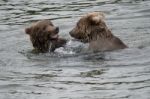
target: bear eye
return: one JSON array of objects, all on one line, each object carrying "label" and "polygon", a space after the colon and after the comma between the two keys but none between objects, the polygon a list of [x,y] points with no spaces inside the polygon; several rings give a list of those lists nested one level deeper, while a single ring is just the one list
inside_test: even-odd
[{"label": "bear eye", "polygon": [[36,27],[32,30],[35,32],[41,31],[40,30],[40,28],[38,27]]},{"label": "bear eye", "polygon": [[43,29],[44,32],[46,28],[46,27],[45,25],[42,29]]},{"label": "bear eye", "polygon": [[87,37],[90,38],[90,33],[89,34],[88,32]]}]

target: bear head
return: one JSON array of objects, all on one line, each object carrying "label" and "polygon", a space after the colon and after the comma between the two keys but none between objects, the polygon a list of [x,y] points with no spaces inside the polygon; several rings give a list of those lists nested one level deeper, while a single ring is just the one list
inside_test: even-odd
[{"label": "bear head", "polygon": [[34,48],[36,51],[44,53],[45,52],[49,51],[50,43],[52,43],[54,41],[58,40],[58,36],[59,28],[54,26],[50,20],[43,20],[39,21],[33,24],[29,27],[25,29],[26,35],[27,33],[30,37],[30,39]]},{"label": "bear head", "polygon": [[70,31],[70,35],[74,38],[82,42],[87,43],[91,41],[96,40],[100,37],[107,38],[111,36],[112,36],[112,35],[111,31],[107,28],[107,26],[105,22],[105,17],[103,13],[101,12],[92,12],[90,13],[89,13],[82,17],[81,18],[77,23],[75,27],[76,28],[74,28]]}]

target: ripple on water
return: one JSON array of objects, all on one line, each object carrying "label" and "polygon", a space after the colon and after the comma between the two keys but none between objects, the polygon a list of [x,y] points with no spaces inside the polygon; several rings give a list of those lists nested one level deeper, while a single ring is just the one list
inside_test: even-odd
[{"label": "ripple on water", "polygon": [[[0,98],[3,99],[74,99],[142,99],[150,99],[150,68],[149,66],[150,62],[150,42],[149,38],[150,16],[150,0],[84,0],[86,1],[78,0],[11,0],[1,0],[0,3],[0,46]],[[69,39],[70,39],[68,33],[74,26],[79,18],[84,14],[93,11],[103,11],[106,15],[106,21],[112,32],[124,41],[129,47],[128,49],[101,53],[86,53],[79,52],[84,48],[82,44],[72,41],[67,49],[63,48],[57,49],[56,53],[36,54],[29,52],[32,48],[32,47],[28,37],[24,32],[24,28],[33,22],[42,19],[51,19],[56,26],[59,26],[61,31],[60,35]]]}]

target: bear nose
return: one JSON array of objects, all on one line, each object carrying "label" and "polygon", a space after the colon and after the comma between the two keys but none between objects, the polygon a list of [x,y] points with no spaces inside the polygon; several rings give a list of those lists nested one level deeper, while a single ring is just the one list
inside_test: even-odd
[{"label": "bear nose", "polygon": [[72,31],[70,31],[69,34],[73,37],[74,36]]},{"label": "bear nose", "polygon": [[72,32],[72,31],[70,31],[69,33],[71,36]]},{"label": "bear nose", "polygon": [[56,27],[55,31],[58,33],[59,31],[59,27]]}]

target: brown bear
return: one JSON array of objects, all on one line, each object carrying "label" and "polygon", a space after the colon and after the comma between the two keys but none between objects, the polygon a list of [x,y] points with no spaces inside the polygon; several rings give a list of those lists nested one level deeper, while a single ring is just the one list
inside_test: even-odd
[{"label": "brown bear", "polygon": [[127,44],[126,46],[118,37],[114,36],[110,30],[107,26],[104,19],[105,19],[105,17],[103,13],[101,12],[93,12],[89,13],[84,16],[78,21],[76,26],[70,31],[70,35],[74,38],[80,41],[85,43],[89,43],[89,50],[96,51],[109,51],[118,49],[122,49],[127,48]]},{"label": "brown bear", "polygon": [[58,34],[59,32],[59,28],[54,26],[52,22],[49,20],[42,20],[34,23],[29,27],[25,29],[26,35],[27,33],[30,37],[30,39],[34,48],[33,52],[40,53],[44,53],[49,51],[53,51],[52,52],[57,48],[64,46],[66,42],[66,39],[61,38],[60,39]]}]

